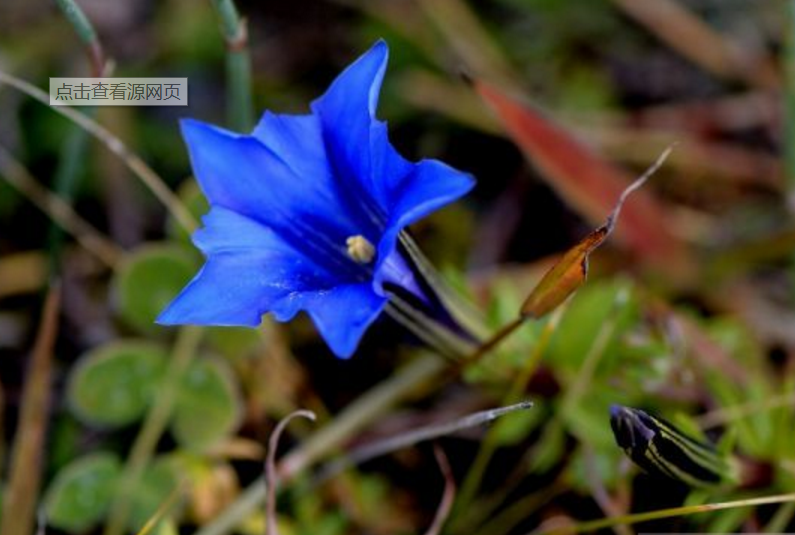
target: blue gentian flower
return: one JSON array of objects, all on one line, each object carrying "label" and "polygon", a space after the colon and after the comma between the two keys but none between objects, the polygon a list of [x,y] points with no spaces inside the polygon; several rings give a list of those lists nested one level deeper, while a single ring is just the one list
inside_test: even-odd
[{"label": "blue gentian flower", "polygon": [[473,178],[434,159],[411,163],[399,155],[389,141],[386,124],[376,119],[375,113],[388,56],[388,45],[381,40],[337,77],[325,94],[312,103],[309,115],[283,115],[266,112],[251,134],[239,134],[188,118],[180,123],[194,172],[211,208],[192,240],[207,258],[201,271],[160,315],[157,323],[238,326],[258,326],[264,313],[272,312],[278,321],[289,321],[300,310],[306,311],[334,353],[346,359],[353,353],[362,335],[387,304],[392,287],[422,303],[433,299],[399,244],[402,229],[465,194],[473,187]]}]

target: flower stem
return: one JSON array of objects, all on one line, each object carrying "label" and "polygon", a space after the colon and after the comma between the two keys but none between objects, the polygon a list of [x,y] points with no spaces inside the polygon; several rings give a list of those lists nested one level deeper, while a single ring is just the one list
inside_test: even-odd
[{"label": "flower stem", "polygon": [[227,108],[227,119],[231,128],[242,132],[247,132],[251,130],[254,113],[251,89],[251,65],[248,47],[248,33],[245,19],[241,18],[232,0],[212,0],[213,5],[219,17],[223,34],[225,39],[227,52],[226,56]]},{"label": "flower stem", "polygon": [[197,327],[185,327],[179,331],[172,357],[162,382],[159,386],[154,403],[149,411],[133,444],[109,513],[104,535],[123,535],[132,508],[132,497],[136,491],[142,475],[155,451],[157,445],[170,420],[176,399],[179,382],[194,356],[203,331]]}]

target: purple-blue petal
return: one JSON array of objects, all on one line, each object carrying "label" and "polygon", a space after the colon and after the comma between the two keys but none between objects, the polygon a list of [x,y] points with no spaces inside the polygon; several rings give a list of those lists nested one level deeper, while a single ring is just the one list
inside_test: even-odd
[{"label": "purple-blue petal", "polygon": [[333,169],[339,179],[347,183],[349,187],[364,187],[369,190],[371,176],[371,158],[369,148],[370,127],[375,115],[381,85],[387,65],[388,55],[388,47],[384,41],[378,41],[373,47],[343,71],[334,81],[324,95],[312,102],[312,110],[320,118],[325,145]]},{"label": "purple-blue petal", "polygon": [[312,259],[304,256],[293,248],[271,229],[245,216],[221,207],[215,207],[203,219],[205,226],[194,234],[194,242],[209,257],[202,270],[158,318],[157,322],[164,325],[184,324],[257,327],[263,314],[271,311],[278,321],[288,321],[300,310],[306,310],[335,354],[346,359],[352,354],[364,332],[384,307],[386,299],[375,294],[370,283],[350,284],[338,278]]},{"label": "purple-blue petal", "polygon": [[335,274],[294,248],[271,229],[245,216],[221,207],[215,207],[203,219],[205,226],[194,234],[194,242],[209,258],[199,273],[159,317],[157,321],[162,324],[187,324],[257,326],[264,313],[273,311],[282,322],[291,318],[299,308],[294,296],[303,292],[312,292],[325,288],[331,288],[340,283]]},{"label": "purple-blue petal", "polygon": [[[266,111],[252,134],[292,169],[298,182],[315,184],[315,188],[322,191],[326,198],[328,206],[324,212],[314,212],[312,216],[328,219],[324,227],[340,227],[347,233],[345,237],[360,234],[373,240],[382,229],[386,220],[374,220],[366,209],[370,195],[369,188],[362,188],[358,182],[353,185],[337,176],[333,172],[326,149],[320,119],[314,115],[292,115],[276,114]],[[351,140],[352,144],[357,144],[356,140]]]},{"label": "purple-blue petal", "polygon": [[377,246],[378,256],[374,283],[379,289],[387,276],[393,283],[395,278],[394,265],[390,266],[391,274],[384,273],[384,261],[394,254],[398,235],[401,230],[464,195],[474,187],[475,181],[471,175],[459,171],[437,160],[423,160],[418,163],[408,162],[397,152],[388,140],[386,126],[382,123],[374,123],[371,130],[371,152],[373,156],[373,174],[380,179],[374,181],[373,193],[388,215],[387,225]]},{"label": "purple-blue petal", "polygon": [[353,354],[363,334],[385,307],[387,299],[376,294],[370,283],[351,285],[341,285],[315,296],[307,296],[304,305],[317,328],[331,349],[338,357],[347,358]]},{"label": "purple-blue petal", "polygon": [[[211,205],[224,207],[276,228],[285,230],[295,235],[298,241],[311,240],[318,227],[341,247],[345,238],[358,230],[356,224],[345,211],[339,209],[339,201],[333,180],[326,166],[314,159],[307,158],[301,168],[294,167],[297,157],[285,158],[256,137],[237,134],[196,120],[182,120],[182,133],[187,144],[195,176]],[[311,129],[304,120],[290,121],[294,129]]]}]

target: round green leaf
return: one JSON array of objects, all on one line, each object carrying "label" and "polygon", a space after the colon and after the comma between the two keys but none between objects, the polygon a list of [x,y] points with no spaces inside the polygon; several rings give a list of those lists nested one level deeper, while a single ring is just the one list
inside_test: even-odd
[{"label": "round green leaf", "polygon": [[161,380],[168,358],[167,351],[156,345],[139,341],[123,341],[112,343],[85,354],[74,368],[69,380],[67,391],[68,402],[77,416],[88,424],[113,427],[125,425],[135,421],[142,416],[148,405],[154,390]]},{"label": "round green leaf", "polygon": [[[138,533],[143,527],[169,499],[177,487],[178,483],[177,471],[171,457],[158,457],[145,469],[132,497],[132,503],[128,525],[129,530],[134,533]],[[170,523],[168,520],[162,520],[155,528],[153,533],[168,533],[167,528]]]},{"label": "round green leaf", "polygon": [[140,248],[130,255],[115,276],[114,285],[118,301],[118,310],[123,319],[129,324],[144,332],[155,330],[155,319],[195,274],[197,269],[197,258],[194,252],[180,245],[172,244],[149,244]]},{"label": "round green leaf", "polygon": [[117,456],[111,453],[94,453],[83,457],[71,463],[59,471],[47,492],[44,500],[48,524],[59,529],[72,533],[82,533],[97,525],[105,515],[112,499],[121,470],[121,463]]},{"label": "round green leaf", "polygon": [[230,434],[238,426],[241,415],[242,402],[240,393],[229,368],[224,362],[212,359],[201,359],[192,363],[182,378],[172,421],[171,430],[176,440],[184,447],[195,450],[203,450]]}]

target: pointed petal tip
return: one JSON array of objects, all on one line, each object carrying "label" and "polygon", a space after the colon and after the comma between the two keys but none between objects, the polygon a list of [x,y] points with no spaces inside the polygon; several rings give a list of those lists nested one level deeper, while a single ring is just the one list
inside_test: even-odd
[{"label": "pointed petal tip", "polygon": [[162,311],[161,311],[154,321],[155,324],[162,326],[171,326],[178,325],[182,323],[176,316],[173,312],[173,306],[174,302],[173,301]]}]

